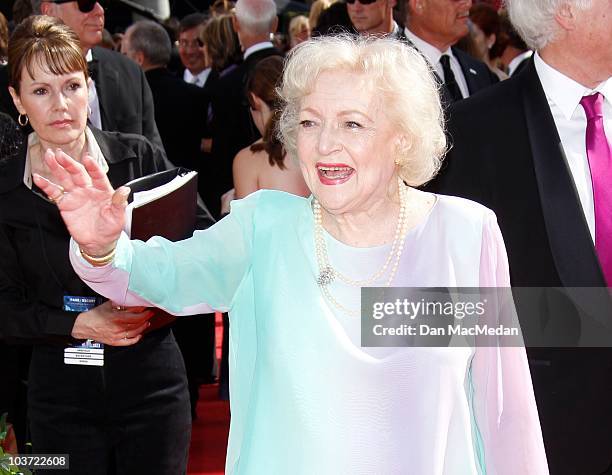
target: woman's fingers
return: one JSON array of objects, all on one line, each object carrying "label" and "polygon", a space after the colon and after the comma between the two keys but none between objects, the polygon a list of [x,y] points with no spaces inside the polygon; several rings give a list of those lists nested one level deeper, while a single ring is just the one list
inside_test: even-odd
[{"label": "woman's fingers", "polygon": [[113,189],[110,183],[106,174],[96,161],[92,158],[89,154],[85,153],[82,158],[81,162],[88,174],[91,180],[91,183],[96,189],[104,191],[112,191]]},{"label": "woman's fingers", "polygon": [[136,326],[128,327],[128,329],[125,333],[124,338],[129,339],[133,338],[138,335],[142,334],[146,329],[150,327],[150,323],[148,321]]},{"label": "woman's fingers", "polygon": [[57,184],[62,186],[66,191],[71,191],[74,187],[74,181],[72,177],[58,161],[56,154],[53,150],[47,149],[44,154],[44,159],[45,163],[51,172],[54,180]]},{"label": "woman's fingers", "polygon": [[121,312],[114,314],[117,316],[113,319],[119,324],[122,325],[139,325],[147,322],[155,314],[150,310],[146,310],[142,312],[119,311]]},{"label": "woman's fingers", "polygon": [[49,199],[57,203],[61,198],[65,192],[64,187],[53,182],[35,173],[34,172],[33,177],[34,183],[46,194]]},{"label": "woman's fingers", "polygon": [[129,187],[123,186],[114,191],[111,199],[111,203],[115,211],[123,213],[128,204],[127,201],[129,195],[131,191]]},{"label": "woman's fingers", "polygon": [[128,346],[132,345],[136,343],[142,338],[142,334],[151,324],[147,321],[137,326],[134,325],[122,326],[120,330],[116,335],[115,341],[112,346]]},{"label": "woman's fingers", "polygon": [[[76,185],[80,187],[86,187],[91,186],[92,180],[83,165],[66,154],[60,149],[55,150],[55,159],[57,162],[70,176],[71,181]],[[66,188],[67,191],[71,191],[71,188]]]},{"label": "woman's fingers", "polygon": [[111,345],[112,346],[121,346],[121,347],[134,345],[135,344],[139,342],[142,338],[142,334],[139,334],[132,338],[120,338],[115,340]]}]

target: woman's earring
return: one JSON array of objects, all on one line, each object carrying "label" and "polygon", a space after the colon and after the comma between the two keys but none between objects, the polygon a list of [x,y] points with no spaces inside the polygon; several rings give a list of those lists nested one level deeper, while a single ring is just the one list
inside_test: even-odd
[{"label": "woman's earring", "polygon": [[88,103],[87,110],[88,114],[88,118],[91,118],[92,112],[92,110],[89,104]]},{"label": "woman's earring", "polygon": [[29,124],[29,119],[27,115],[28,114],[22,114],[20,113],[18,117],[18,122],[20,126],[24,127]]}]

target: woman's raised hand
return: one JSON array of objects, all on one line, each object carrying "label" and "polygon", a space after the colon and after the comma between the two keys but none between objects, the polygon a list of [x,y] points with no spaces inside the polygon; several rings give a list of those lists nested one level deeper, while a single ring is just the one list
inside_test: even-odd
[{"label": "woman's raised hand", "polygon": [[34,181],[57,206],[70,234],[84,252],[92,256],[105,255],[113,249],[123,228],[125,220],[125,209],[130,189],[125,187],[114,190],[104,172],[94,159],[85,154],[80,164],[59,149],[54,151],[48,149],[44,155],[44,160],[52,175],[53,182],[37,174],[33,174]]}]

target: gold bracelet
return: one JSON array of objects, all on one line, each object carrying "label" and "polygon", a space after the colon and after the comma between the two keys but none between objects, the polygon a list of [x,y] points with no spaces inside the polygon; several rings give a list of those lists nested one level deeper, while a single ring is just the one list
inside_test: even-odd
[{"label": "gold bracelet", "polygon": [[116,245],[112,250],[105,254],[101,256],[94,256],[89,254],[84,251],[79,247],[80,254],[87,262],[96,267],[104,266],[112,262],[115,256]]}]

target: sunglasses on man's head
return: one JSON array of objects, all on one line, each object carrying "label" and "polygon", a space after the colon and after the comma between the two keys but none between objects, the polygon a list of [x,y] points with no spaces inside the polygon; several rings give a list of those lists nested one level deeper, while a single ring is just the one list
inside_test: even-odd
[{"label": "sunglasses on man's head", "polygon": [[[365,5],[371,4],[376,2],[378,0],[357,0],[360,4]],[[347,4],[354,4],[356,0],[345,0]]]},{"label": "sunglasses on man's head", "polygon": [[88,13],[92,11],[99,0],[50,0],[52,3],[59,4],[69,3],[75,1],[77,2],[79,11],[83,13]]}]

